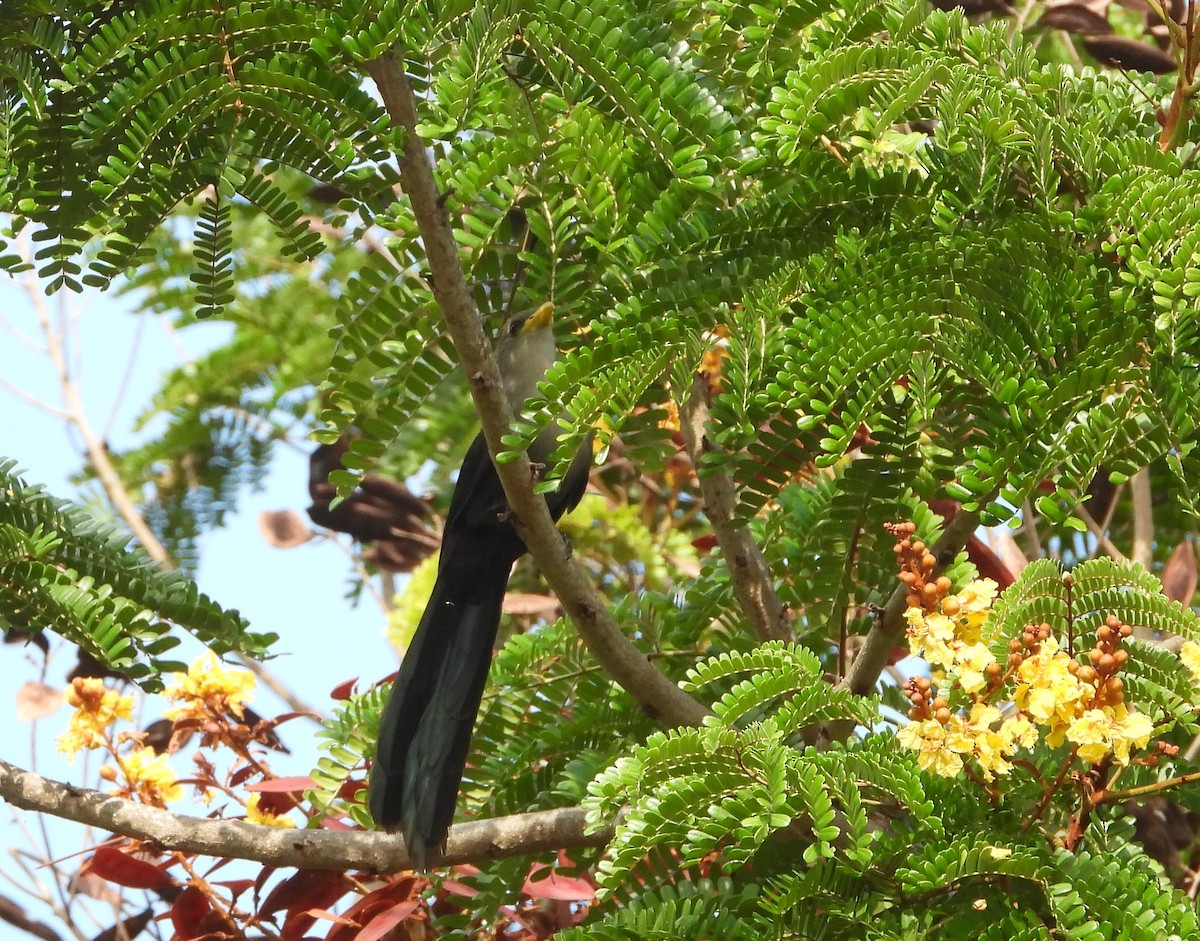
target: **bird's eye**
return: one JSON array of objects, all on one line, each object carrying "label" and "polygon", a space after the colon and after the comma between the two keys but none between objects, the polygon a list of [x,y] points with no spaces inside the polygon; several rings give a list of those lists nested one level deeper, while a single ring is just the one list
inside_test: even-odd
[{"label": "bird's eye", "polygon": [[508,326],[508,335],[514,337],[520,333],[522,326],[524,320],[512,320]]}]

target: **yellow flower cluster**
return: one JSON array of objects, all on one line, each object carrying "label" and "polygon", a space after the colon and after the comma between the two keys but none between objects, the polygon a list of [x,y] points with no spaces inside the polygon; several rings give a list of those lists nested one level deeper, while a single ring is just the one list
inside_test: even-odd
[{"label": "yellow flower cluster", "polygon": [[977,693],[987,686],[986,672],[990,664],[996,664],[996,659],[987,645],[992,638],[983,636],[983,627],[998,590],[996,582],[990,579],[980,579],[971,583],[956,595],[948,595],[941,600],[940,611],[929,612],[918,606],[909,607],[906,612],[910,650],[956,679],[966,693]]},{"label": "yellow flower cluster", "polygon": [[[907,688],[913,721],[898,733],[899,744],[917,751],[920,768],[946,776],[958,775],[967,759],[974,759],[986,780],[1009,773],[1016,750],[1032,748],[1041,735],[1052,748],[1070,741],[1082,760],[1095,764],[1111,755],[1116,764],[1129,764],[1132,749],[1146,747],[1155,729],[1149,717],[1125,706],[1119,673],[1129,654],[1120,645],[1132,630],[1112,616],[1097,631],[1096,647],[1088,652],[1088,664],[1072,658],[1050,634],[1049,625],[1027,625],[1020,638],[1011,641],[1008,663],[1002,667],[990,649],[996,633],[987,629],[987,614],[997,594],[996,582],[981,578],[956,594],[906,609],[910,650],[944,672],[942,686],[957,685],[973,702],[968,716],[952,714],[945,697],[934,698],[928,680],[911,680]],[[1200,678],[1200,644],[1180,655]],[[1013,703],[1007,714],[988,702],[999,694]]]},{"label": "yellow flower cluster", "polygon": [[1046,730],[1045,737],[1048,745],[1055,747],[1067,740],[1079,746],[1079,757],[1096,764],[1111,752],[1119,764],[1128,764],[1131,747],[1144,747],[1149,741],[1155,727],[1146,715],[1127,709],[1123,702],[1099,702],[1097,680],[1062,650],[1052,636],[1042,641],[1037,653],[1024,659],[1017,669],[1017,684],[1014,695],[1015,704]]},{"label": "yellow flower cluster", "polygon": [[951,715],[945,724],[934,718],[913,721],[899,731],[898,740],[903,746],[918,751],[918,765],[924,770],[949,777],[955,776],[963,770],[965,758],[975,758],[986,780],[1009,773],[1012,766],[1009,760],[1018,748],[1031,748],[1037,739],[1037,728],[1020,712],[1004,719],[998,707],[978,702],[973,705],[969,717]]},{"label": "yellow flower cluster", "polygon": [[105,688],[101,678],[76,678],[65,691],[64,698],[76,710],[69,719],[68,730],[57,738],[57,749],[73,761],[75,755],[81,750],[106,747],[105,730],[119,719],[131,719],[134,702],[133,697]]},{"label": "yellow flower cluster", "polygon": [[169,699],[181,701],[181,705],[165,711],[163,716],[172,721],[187,719],[205,719],[215,715],[231,714],[242,718],[245,704],[252,698],[256,680],[250,672],[225,667],[211,652],[206,652],[193,662],[186,673],[176,673],[174,682],[165,689],[163,694]]},{"label": "yellow flower cluster", "polygon": [[119,770],[110,765],[101,768],[101,777],[114,782],[119,776],[124,775],[127,786],[114,789],[114,792],[126,797],[136,795],[143,803],[164,808],[167,802],[182,799],[183,789],[165,754],[159,754],[151,747],[142,747],[118,759]]}]

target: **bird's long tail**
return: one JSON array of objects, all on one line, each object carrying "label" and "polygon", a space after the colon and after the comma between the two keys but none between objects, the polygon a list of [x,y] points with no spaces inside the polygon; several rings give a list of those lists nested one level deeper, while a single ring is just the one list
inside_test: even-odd
[{"label": "bird's long tail", "polygon": [[442,853],[453,816],[473,729],[491,660],[505,591],[513,559],[499,547],[472,545],[469,551],[448,552],[443,546],[443,559],[429,603],[401,665],[381,719],[377,749],[370,776],[369,806],[376,825],[390,832],[402,831],[411,859],[423,868],[430,852]]}]

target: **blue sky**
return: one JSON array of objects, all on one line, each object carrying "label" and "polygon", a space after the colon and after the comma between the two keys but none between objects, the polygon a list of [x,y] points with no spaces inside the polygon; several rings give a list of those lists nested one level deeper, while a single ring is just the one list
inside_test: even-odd
[{"label": "blue sky", "polygon": [[[204,538],[197,580],[201,589],[223,605],[240,610],[256,629],[278,632],[277,655],[267,668],[317,709],[330,709],[329,690],[356,675],[371,683],[394,669],[397,658],[383,636],[384,618],[378,606],[366,595],[356,609],[345,600],[352,573],[344,552],[317,540],[291,550],[271,549],[260,536],[256,517],[261,510],[289,508],[303,515],[307,503],[307,459],[291,449],[280,448],[263,492],[246,494],[227,527]],[[65,293],[44,300],[51,317],[78,315],[78,343],[73,351],[84,404],[91,420],[118,450],[137,441],[130,429],[162,374],[182,361],[177,344],[153,317],[134,317],[121,299],[93,292],[77,295]],[[68,478],[81,467],[81,445],[61,420],[20,399],[8,385],[57,407],[63,402],[50,358],[24,346],[7,328],[40,342],[40,329],[27,293],[0,274],[0,446],[0,456],[15,459],[28,481],[43,484],[59,498],[78,497]],[[39,678],[42,659],[36,648],[0,647],[0,753],[6,760],[76,784],[92,784],[81,763],[72,768],[53,750],[53,737],[66,726],[65,708],[36,724],[16,721],[15,696],[22,683]],[[298,719],[279,730],[293,755],[271,757],[272,768],[280,775],[307,774],[315,760],[314,724]],[[53,823],[49,830],[52,851],[63,856],[79,850],[84,829],[73,823]],[[227,327],[208,323],[178,335],[193,356],[220,342]],[[8,807],[0,809],[0,851],[29,843]],[[53,659],[44,682],[60,688],[75,656],[66,650]],[[253,706],[267,716],[287,710],[281,701],[261,686]],[[0,892],[24,905],[30,901],[1,880]],[[0,939],[30,937],[0,923]],[[85,937],[97,934],[89,922],[80,925]],[[13,871],[0,855],[0,874]],[[180,756],[176,756],[177,772],[187,773]],[[31,913],[47,918],[35,904]],[[187,659],[199,648],[189,645]]]}]

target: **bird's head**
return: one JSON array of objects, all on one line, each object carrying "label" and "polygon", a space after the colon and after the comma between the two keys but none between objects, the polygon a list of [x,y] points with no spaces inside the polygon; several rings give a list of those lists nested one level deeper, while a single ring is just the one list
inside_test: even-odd
[{"label": "bird's head", "polygon": [[497,340],[496,351],[498,366],[511,407],[517,410],[525,400],[536,392],[536,386],[553,363],[556,353],[553,326],[554,304],[547,302],[534,309],[520,312],[506,322]]}]

